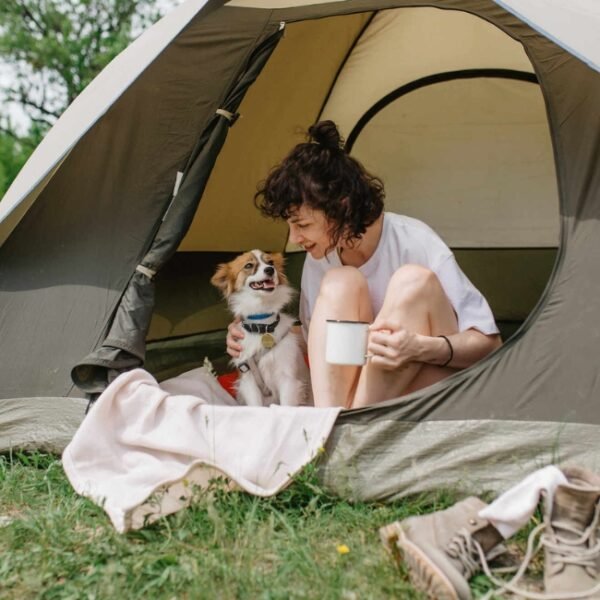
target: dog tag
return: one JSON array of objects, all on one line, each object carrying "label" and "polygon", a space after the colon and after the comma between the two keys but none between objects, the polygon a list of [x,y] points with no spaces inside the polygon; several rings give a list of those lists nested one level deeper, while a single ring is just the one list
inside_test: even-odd
[{"label": "dog tag", "polygon": [[263,347],[267,349],[271,349],[275,344],[275,339],[273,335],[269,333],[264,333],[261,338],[261,342]]}]

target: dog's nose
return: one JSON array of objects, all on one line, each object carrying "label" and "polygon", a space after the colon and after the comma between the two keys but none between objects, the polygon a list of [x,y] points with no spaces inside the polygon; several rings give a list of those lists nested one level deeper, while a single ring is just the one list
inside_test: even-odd
[{"label": "dog's nose", "polygon": [[275,271],[273,267],[271,266],[269,266],[265,268],[264,271],[267,276],[271,277],[274,275]]}]

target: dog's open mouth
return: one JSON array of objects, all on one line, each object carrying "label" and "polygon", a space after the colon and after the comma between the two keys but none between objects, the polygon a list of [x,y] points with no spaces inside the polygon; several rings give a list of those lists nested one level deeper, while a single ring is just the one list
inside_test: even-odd
[{"label": "dog's open mouth", "polygon": [[256,290],[268,291],[269,292],[275,290],[275,283],[273,279],[264,279],[266,280],[252,282],[249,284],[251,289]]}]

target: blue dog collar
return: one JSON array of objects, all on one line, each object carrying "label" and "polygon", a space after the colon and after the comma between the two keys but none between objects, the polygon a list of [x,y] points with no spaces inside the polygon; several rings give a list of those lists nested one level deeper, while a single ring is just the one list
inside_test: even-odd
[{"label": "blue dog collar", "polygon": [[263,314],[259,314],[249,315],[245,318],[252,321],[257,321],[266,319],[273,316],[276,313],[261,313]]}]

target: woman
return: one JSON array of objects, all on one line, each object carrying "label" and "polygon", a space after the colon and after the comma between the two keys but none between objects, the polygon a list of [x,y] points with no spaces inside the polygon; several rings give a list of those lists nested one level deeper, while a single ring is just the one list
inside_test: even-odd
[{"label": "woman", "polygon": [[[428,386],[481,359],[501,344],[500,336],[488,304],[459,268],[452,253],[435,232],[419,220],[383,211],[384,184],[345,152],[337,127],[330,121],[323,121],[309,128],[309,141],[297,145],[260,187],[255,200],[264,215],[288,221],[290,242],[300,245],[307,252],[301,283],[300,317],[307,342],[315,406],[360,407],[396,397]],[[325,329],[327,319],[369,321],[370,325],[368,352],[372,357],[364,367],[328,364],[325,360]],[[228,353],[235,357],[241,349],[238,342],[244,335],[237,323],[231,323],[227,339]]]}]

